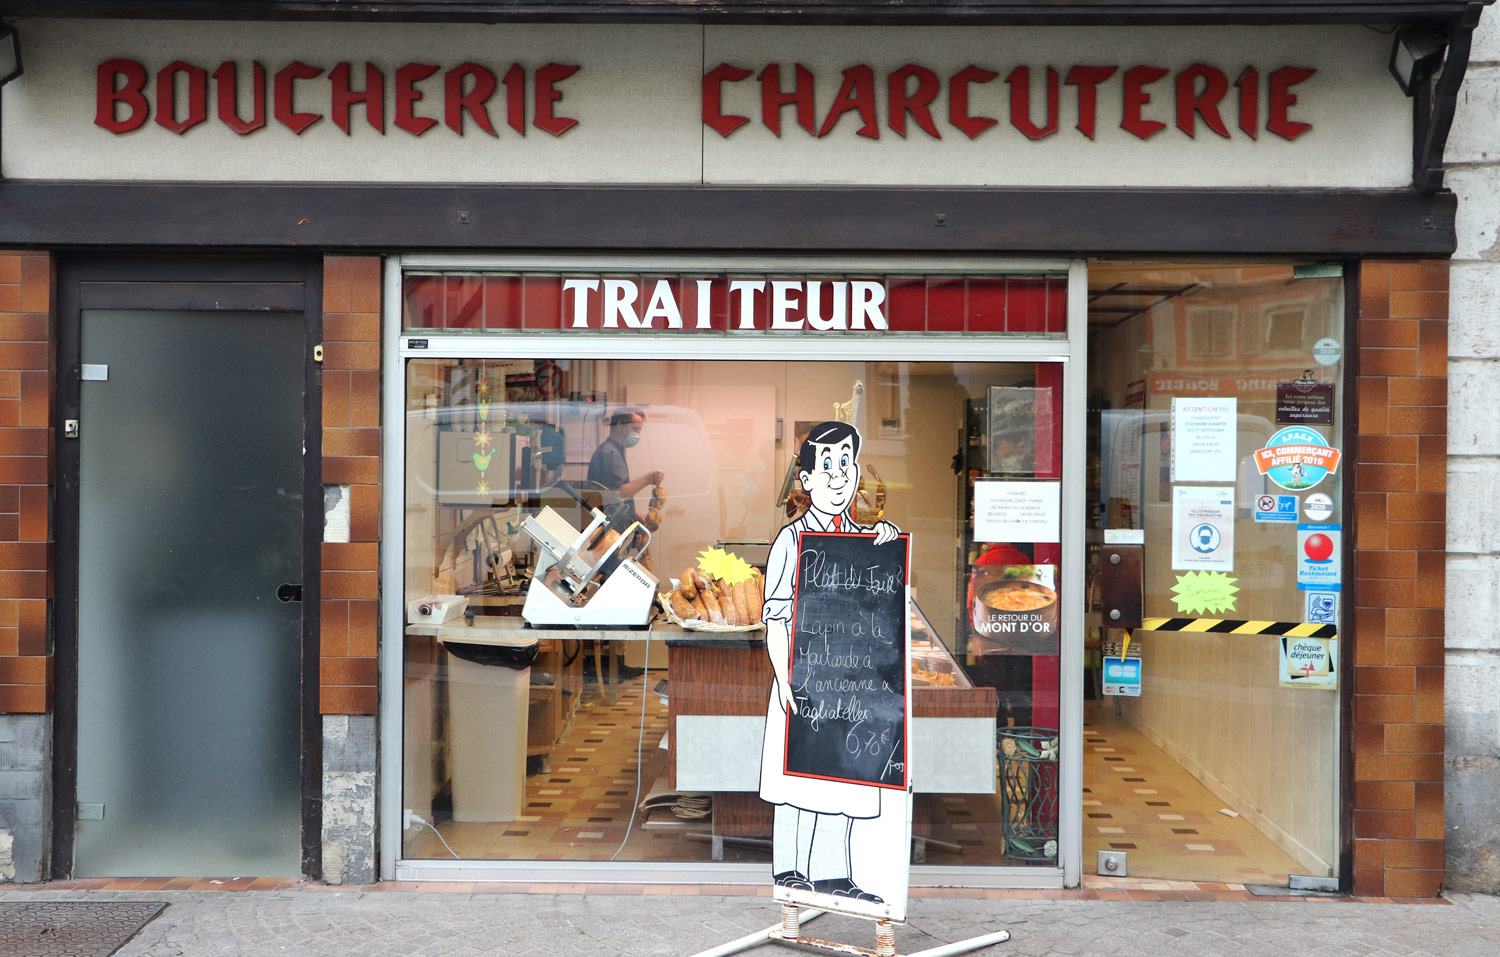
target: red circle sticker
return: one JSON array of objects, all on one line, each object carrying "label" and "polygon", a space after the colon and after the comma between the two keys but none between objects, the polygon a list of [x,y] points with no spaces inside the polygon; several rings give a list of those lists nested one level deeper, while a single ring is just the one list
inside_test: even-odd
[{"label": "red circle sticker", "polygon": [[540,395],[546,398],[554,397],[560,389],[562,380],[562,373],[556,362],[552,360],[543,360],[536,363],[535,368],[536,385]]},{"label": "red circle sticker", "polygon": [[1304,544],[1304,552],[1312,561],[1319,562],[1326,561],[1331,555],[1333,551],[1333,543],[1328,536],[1319,533],[1308,536]]}]

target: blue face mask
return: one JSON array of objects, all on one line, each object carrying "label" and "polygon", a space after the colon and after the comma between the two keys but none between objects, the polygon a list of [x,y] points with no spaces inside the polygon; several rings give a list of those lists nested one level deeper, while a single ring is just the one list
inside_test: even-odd
[{"label": "blue face mask", "polygon": [[639,442],[641,438],[641,434],[632,432],[625,435],[623,444],[627,448],[635,447]]}]

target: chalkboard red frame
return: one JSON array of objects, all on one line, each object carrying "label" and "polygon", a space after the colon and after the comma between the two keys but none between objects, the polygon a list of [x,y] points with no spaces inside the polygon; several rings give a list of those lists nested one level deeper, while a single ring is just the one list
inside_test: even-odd
[{"label": "chalkboard red frame", "polygon": [[[906,545],[903,567],[902,659],[905,679],[902,712],[902,748],[904,758],[900,782],[881,783],[855,778],[849,778],[791,770],[788,760],[793,723],[789,714],[783,746],[783,770],[788,776],[905,791],[910,787],[912,702],[911,697],[910,590],[911,537],[909,533],[901,533],[896,537]],[[794,577],[792,613],[788,626],[788,673],[789,681],[796,658],[797,612],[799,607],[801,578],[800,574]],[[857,537],[874,539],[875,532],[838,532],[806,530],[798,533],[797,546],[797,557],[799,569],[803,547],[803,540],[809,536],[836,538],[850,538]]]}]

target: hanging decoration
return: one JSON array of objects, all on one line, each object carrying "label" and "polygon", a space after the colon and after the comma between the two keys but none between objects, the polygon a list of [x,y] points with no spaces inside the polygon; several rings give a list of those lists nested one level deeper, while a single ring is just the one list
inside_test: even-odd
[{"label": "hanging decoration", "polygon": [[473,463],[480,474],[476,486],[476,491],[481,494],[488,494],[489,486],[486,473],[490,465],[495,452],[492,433],[488,422],[491,402],[490,385],[485,368],[481,366],[476,388],[477,396],[476,406],[478,419],[474,439]]}]

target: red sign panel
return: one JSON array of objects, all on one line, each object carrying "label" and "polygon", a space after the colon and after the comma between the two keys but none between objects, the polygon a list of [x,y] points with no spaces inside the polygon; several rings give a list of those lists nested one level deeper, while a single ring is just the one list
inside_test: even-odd
[{"label": "red sign panel", "polygon": [[415,276],[405,279],[403,324],[406,328],[440,330],[666,332],[735,334],[752,332],[833,333],[986,333],[1063,334],[1066,330],[1066,278],[863,277],[821,278],[774,276],[469,275]]}]

